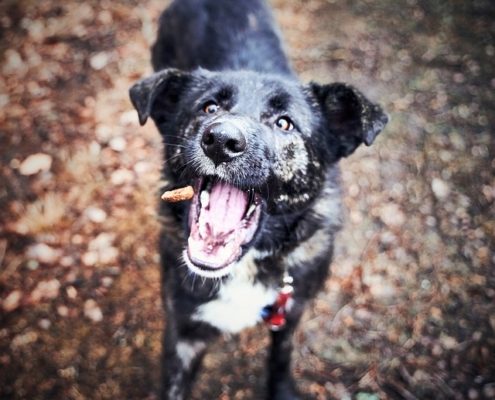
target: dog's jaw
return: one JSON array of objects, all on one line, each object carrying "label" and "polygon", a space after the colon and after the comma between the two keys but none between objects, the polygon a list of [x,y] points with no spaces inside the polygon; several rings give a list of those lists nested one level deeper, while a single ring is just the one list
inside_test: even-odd
[{"label": "dog's jaw", "polygon": [[233,264],[242,257],[245,247],[249,245],[258,230],[262,204],[260,196],[252,190],[242,190],[226,182],[216,180],[209,178],[202,178],[197,182],[194,195],[189,212],[189,235],[186,249],[183,255],[183,260],[192,272],[206,278],[217,278],[225,276],[231,272]]},{"label": "dog's jaw", "polygon": [[206,269],[195,264],[191,260],[189,256],[187,248],[182,252],[182,259],[184,263],[192,273],[204,278],[215,279],[219,279],[224,277],[230,275],[233,269],[235,262],[218,269]]}]

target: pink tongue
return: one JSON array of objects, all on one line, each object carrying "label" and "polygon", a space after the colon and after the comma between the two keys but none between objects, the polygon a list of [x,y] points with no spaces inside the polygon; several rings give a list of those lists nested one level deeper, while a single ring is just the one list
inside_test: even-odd
[{"label": "pink tongue", "polygon": [[224,183],[216,183],[212,189],[209,197],[208,206],[204,198],[197,223],[192,220],[191,231],[188,241],[188,254],[193,262],[212,268],[221,268],[233,262],[242,252],[241,245],[249,233],[242,224],[242,218],[246,209],[248,201],[247,194],[232,186]]},{"label": "pink tongue", "polygon": [[230,185],[223,183],[216,183],[210,193],[209,206],[206,210],[202,208],[200,226],[202,222],[209,224],[213,236],[217,236],[226,233],[230,232],[239,227],[239,222],[241,221],[246,209],[248,199],[246,193]]}]

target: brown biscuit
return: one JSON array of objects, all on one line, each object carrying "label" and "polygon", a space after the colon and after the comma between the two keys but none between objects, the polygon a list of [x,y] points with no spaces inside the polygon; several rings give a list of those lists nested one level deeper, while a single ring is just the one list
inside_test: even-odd
[{"label": "brown biscuit", "polygon": [[194,194],[194,190],[192,186],[185,186],[187,187],[180,188],[173,190],[167,191],[162,194],[161,199],[168,202],[176,202],[188,200],[192,199],[192,198]]}]

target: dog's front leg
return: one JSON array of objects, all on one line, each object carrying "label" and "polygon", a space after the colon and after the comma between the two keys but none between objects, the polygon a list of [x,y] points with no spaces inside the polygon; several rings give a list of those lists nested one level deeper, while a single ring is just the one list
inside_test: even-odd
[{"label": "dog's front leg", "polygon": [[161,400],[178,400],[187,399],[193,383],[195,375],[200,366],[202,358],[206,351],[207,343],[206,338],[201,338],[191,334],[186,330],[179,328],[175,320],[168,318],[163,341],[162,362]]},{"label": "dog's front leg", "polygon": [[298,307],[287,316],[287,324],[280,330],[271,332],[272,342],[268,363],[269,374],[268,379],[268,400],[299,400],[300,398],[297,392],[295,384],[291,374],[291,355],[293,348],[292,340],[294,332],[302,313],[302,307]]}]

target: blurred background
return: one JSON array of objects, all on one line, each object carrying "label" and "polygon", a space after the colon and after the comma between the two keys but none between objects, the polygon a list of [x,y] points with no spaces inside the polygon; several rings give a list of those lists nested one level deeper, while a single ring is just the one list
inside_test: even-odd
[{"label": "blurred background", "polygon": [[[494,114],[495,80],[495,4],[490,0],[455,1],[397,0],[271,0],[294,67],[303,81],[350,82],[387,110],[392,120],[371,148],[362,148],[342,163],[347,223],[339,237],[332,278],[307,312],[296,336],[294,370],[301,390],[307,399],[495,399],[495,279],[494,264],[495,210]],[[154,399],[158,385],[160,341],[163,318],[160,301],[156,208],[162,143],[152,123],[140,128],[126,92],[134,81],[151,72],[149,48],[155,37],[157,17],[168,1],[53,1],[3,0],[0,5],[0,399]],[[208,354],[193,399],[256,399],[263,398],[267,329],[261,326],[216,344]]]}]

